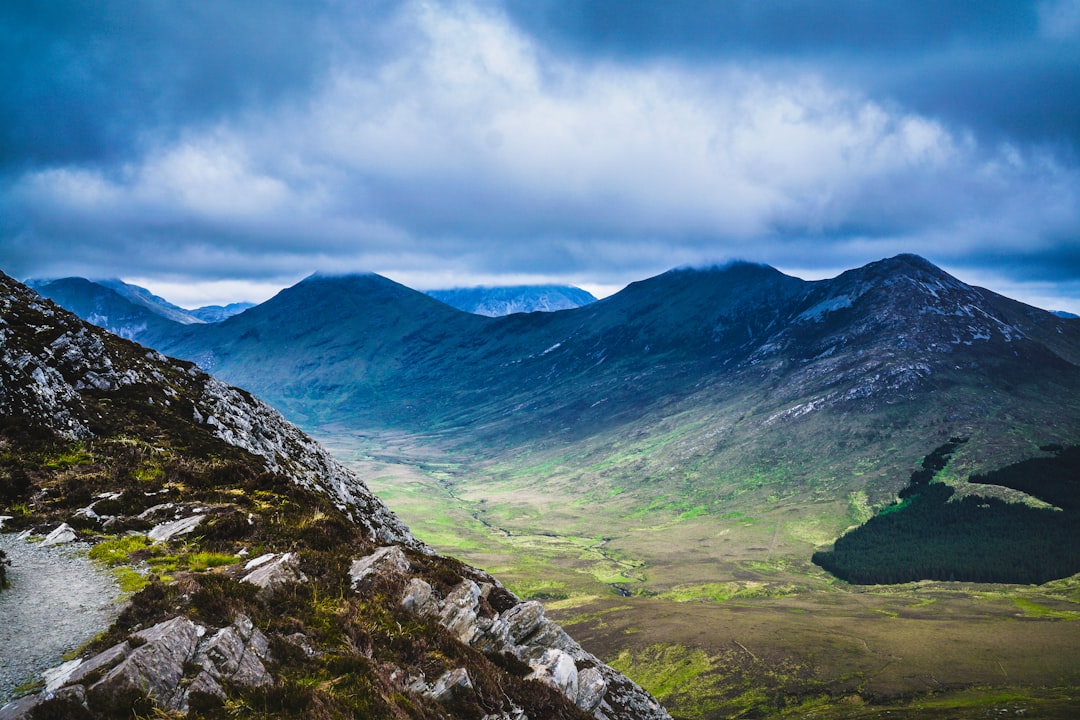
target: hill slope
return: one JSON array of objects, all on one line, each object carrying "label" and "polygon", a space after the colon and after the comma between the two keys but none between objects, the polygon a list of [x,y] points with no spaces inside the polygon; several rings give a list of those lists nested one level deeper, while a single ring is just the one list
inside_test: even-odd
[{"label": "hill slope", "polygon": [[667,718],[648,694],[586,652],[545,616],[538,603],[523,603],[487,574],[431,552],[351,473],[268,406],[186,364],[93,328],[0,273],[0,514],[9,515],[5,528],[50,532],[50,541],[81,535],[96,540],[90,555],[117,567],[137,591],[113,627],[49,677],[46,689],[0,710],[4,719],[38,715],[98,718],[165,711],[199,717],[330,717]]}]

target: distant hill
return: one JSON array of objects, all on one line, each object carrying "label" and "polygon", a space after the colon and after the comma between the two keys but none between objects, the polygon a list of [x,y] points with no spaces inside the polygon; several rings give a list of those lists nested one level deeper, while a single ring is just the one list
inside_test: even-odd
[{"label": "distant hill", "polygon": [[438,290],[428,290],[426,294],[462,311],[492,317],[541,311],[546,312],[577,308],[595,302],[596,298],[586,291],[570,286],[543,285],[535,286],[482,287]]},{"label": "distant hill", "polygon": [[180,324],[190,324],[203,321],[193,315],[191,311],[181,308],[154,294],[142,287],[124,282],[118,279],[108,279],[95,281],[98,284],[113,290],[123,297],[154,312],[159,315]]},{"label": "distant hill", "polygon": [[1064,311],[1052,311],[1052,314],[1062,318],[1071,319],[1076,319],[1080,318],[1080,316],[1070,312]]},{"label": "distant hill", "polygon": [[254,306],[254,303],[244,302],[240,302],[228,304],[224,306],[216,305],[205,306],[186,312],[204,322],[211,323],[219,322],[242,312]]},{"label": "distant hill", "polygon": [[53,280],[34,280],[26,282],[31,288],[87,321],[126,339],[142,341],[147,337],[170,334],[175,328],[202,321],[185,315],[183,322],[176,319],[184,311],[164,303],[156,303],[148,292],[138,293],[136,288],[114,281],[107,281],[109,285],[80,278],[73,277]]},{"label": "distant hill", "polygon": [[170,334],[175,326],[218,322],[252,307],[252,303],[235,303],[224,306],[209,306],[188,310],[177,306],[141,287],[115,279],[91,281],[83,278],[71,277],[59,279],[36,279],[26,281],[28,286],[88,321],[124,338],[144,342],[148,339]]}]

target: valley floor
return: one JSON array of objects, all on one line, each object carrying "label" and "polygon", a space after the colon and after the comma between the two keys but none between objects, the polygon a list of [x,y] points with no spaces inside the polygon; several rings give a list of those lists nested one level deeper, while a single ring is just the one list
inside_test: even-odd
[{"label": "valley floor", "polygon": [[493,572],[520,596],[544,601],[550,613],[590,650],[652,691],[676,718],[779,717],[819,718],[926,717],[970,718],[1009,715],[1046,718],[1074,718],[1080,698],[1080,576],[1036,587],[927,582],[893,586],[853,586],[836,580],[808,561],[815,546],[830,540],[831,522],[780,502],[757,518],[734,512],[724,517],[651,514],[622,518],[554,490],[546,495],[529,488],[461,481],[464,467],[434,450],[418,447],[406,438],[379,438],[379,456],[364,454],[374,446],[353,437],[324,435],[321,440],[360,475],[419,536],[436,548]]}]

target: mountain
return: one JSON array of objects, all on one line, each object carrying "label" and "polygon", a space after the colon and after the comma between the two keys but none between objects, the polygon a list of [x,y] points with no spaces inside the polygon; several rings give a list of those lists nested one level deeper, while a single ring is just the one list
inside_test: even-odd
[{"label": "mountain", "polygon": [[535,286],[483,287],[430,290],[425,293],[461,311],[492,317],[541,311],[548,312],[582,307],[597,300],[589,293],[576,287],[566,286],[545,285]]},{"label": "mountain", "polygon": [[1076,314],[1065,311],[1052,311],[1052,315],[1053,314],[1058,317],[1068,319],[1080,319],[1080,315],[1076,315]]},{"label": "mountain", "polygon": [[222,306],[212,305],[189,310],[174,305],[144,288],[115,279],[93,281],[75,277],[48,280],[28,280],[27,285],[46,297],[75,313],[85,320],[127,339],[141,341],[148,337],[167,336],[176,330],[175,326],[218,322],[249,309],[254,304],[243,302]]},{"label": "mountain", "polygon": [[[522,602],[488,574],[439,555],[418,541],[359,478],[264,403],[205,374],[189,362],[179,362],[93,327],[0,273],[0,446],[3,450],[0,503],[5,528],[48,537],[30,551],[78,538],[92,543],[90,556],[113,566],[133,593],[113,625],[77,648],[73,658],[46,673],[43,688],[0,709],[1,718],[48,717],[98,718],[158,715],[225,718],[241,714],[260,717],[665,718],[669,716],[644,691],[583,650],[533,602]],[[46,593],[29,604],[42,613],[67,600]],[[13,585],[38,583],[14,565],[9,576]]]},{"label": "mountain", "polygon": [[244,302],[236,302],[224,306],[216,305],[204,306],[186,312],[204,322],[211,323],[219,322],[242,312],[254,306],[254,303]]},{"label": "mountain", "polygon": [[127,339],[138,340],[148,335],[170,334],[177,326],[203,321],[183,315],[184,311],[162,301],[158,304],[148,292],[136,286],[129,286],[119,281],[94,282],[83,278],[73,277],[53,280],[30,280],[28,285],[45,297],[50,299],[89,322]]},{"label": "mountain", "polygon": [[121,296],[165,318],[181,324],[190,324],[203,321],[191,312],[170,303],[164,299],[139,286],[126,283],[118,279],[97,280],[98,284],[113,290]]}]

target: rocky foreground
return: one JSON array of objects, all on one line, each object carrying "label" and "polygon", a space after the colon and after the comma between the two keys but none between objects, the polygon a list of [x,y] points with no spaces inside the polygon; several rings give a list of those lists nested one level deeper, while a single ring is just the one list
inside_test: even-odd
[{"label": "rocky foreground", "polygon": [[667,713],[642,689],[582,649],[533,602],[523,602],[488,574],[429,550],[351,473],[271,408],[199,371],[85,324],[0,274],[0,513],[11,516],[4,529],[95,542],[90,556],[110,566],[133,593],[116,621],[71,659],[47,671],[35,690],[0,710],[0,719],[39,717],[103,718],[153,714],[196,717],[577,718],[667,718]]}]

